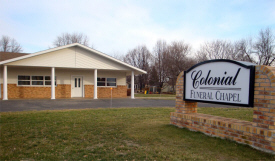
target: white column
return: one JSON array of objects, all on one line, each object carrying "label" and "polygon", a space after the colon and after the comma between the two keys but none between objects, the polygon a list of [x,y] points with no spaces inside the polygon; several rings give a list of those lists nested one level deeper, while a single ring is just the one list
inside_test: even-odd
[{"label": "white column", "polygon": [[132,99],[136,98],[134,96],[134,71],[132,71],[131,78],[131,99]]},{"label": "white column", "polygon": [[51,99],[55,99],[55,69],[53,66],[51,69]]},{"label": "white column", "polygon": [[95,69],[94,72],[94,99],[97,99],[97,69]]},{"label": "white column", "polygon": [[7,89],[7,66],[5,65],[3,69],[3,100],[8,100],[8,97],[7,92],[8,94]]}]

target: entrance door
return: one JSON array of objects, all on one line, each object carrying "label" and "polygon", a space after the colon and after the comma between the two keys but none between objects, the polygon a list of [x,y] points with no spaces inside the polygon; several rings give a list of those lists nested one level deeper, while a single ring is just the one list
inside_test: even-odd
[{"label": "entrance door", "polygon": [[71,88],[72,86],[71,93],[71,97],[83,97],[83,77],[81,76],[73,76],[72,79]]}]

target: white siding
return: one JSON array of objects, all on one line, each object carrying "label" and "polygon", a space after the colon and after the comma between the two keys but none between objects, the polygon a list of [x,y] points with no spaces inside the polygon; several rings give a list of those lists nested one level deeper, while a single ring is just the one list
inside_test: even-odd
[{"label": "white siding", "polygon": [[130,70],[130,68],[113,61],[104,57],[87,50],[83,49],[79,47],[69,47],[71,48],[67,48],[60,50],[56,51],[47,53],[40,55],[17,61],[9,63],[6,65],[26,66],[30,66],[51,67],[55,67],[76,68],[97,69],[112,70]]},{"label": "white siding", "polygon": [[93,75],[94,71],[92,70],[82,70],[66,69],[58,69],[57,67],[56,72],[56,77],[58,77],[58,84],[71,84],[71,76],[83,76],[83,81],[85,85],[89,85],[93,84]]},{"label": "white siding", "polygon": [[[94,70],[90,70],[70,69],[63,69],[57,68],[56,67],[55,72],[57,79],[57,84],[71,84],[71,76],[83,76],[83,80],[85,85],[93,85],[94,83],[94,78],[93,80],[94,74]],[[18,75],[43,76],[50,76],[51,74],[51,68],[31,67],[12,67],[8,66],[8,84],[17,84],[18,79]],[[117,85],[126,85],[126,72],[114,71],[110,71],[98,70],[98,77],[108,77],[117,78]],[[1,83],[3,82],[2,73],[3,69],[1,67],[1,73],[0,75],[1,79]]]},{"label": "white siding", "polygon": [[105,58],[96,54],[91,54],[91,52],[81,48],[77,47],[76,48],[76,67],[81,68],[86,68],[99,69],[103,69],[120,70],[130,70],[129,68],[122,65],[118,63],[111,60]]},{"label": "white siding", "polygon": [[6,64],[8,65],[29,66],[33,66],[50,67],[75,67],[75,53],[74,48],[67,48],[65,49],[64,49],[48,53],[40,55],[17,61]]}]

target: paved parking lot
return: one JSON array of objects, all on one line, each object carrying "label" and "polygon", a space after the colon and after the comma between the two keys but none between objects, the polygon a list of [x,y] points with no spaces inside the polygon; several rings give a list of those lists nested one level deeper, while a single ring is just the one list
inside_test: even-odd
[{"label": "paved parking lot", "polygon": [[[175,107],[175,100],[148,99],[132,99],[128,98],[118,99],[96,99],[98,100],[91,99],[87,99],[79,98],[77,99],[58,99],[54,100],[46,99],[30,99],[14,100],[10,100],[0,101],[0,112],[17,111],[46,110],[53,110],[72,109],[76,109],[97,108],[107,108],[130,107]],[[226,106],[210,104],[201,103],[197,103],[199,107],[226,107]]]}]

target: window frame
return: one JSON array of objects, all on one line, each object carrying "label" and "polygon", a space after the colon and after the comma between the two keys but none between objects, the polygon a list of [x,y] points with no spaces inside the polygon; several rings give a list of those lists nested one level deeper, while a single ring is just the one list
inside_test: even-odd
[{"label": "window frame", "polygon": [[[97,87],[106,87],[106,82],[106,77],[101,77],[97,77]],[[104,83],[104,86],[98,85],[99,82],[102,83]],[[98,81],[98,79],[101,79],[104,78],[105,80],[103,81]]]},{"label": "window frame", "polygon": [[[33,87],[49,87],[52,85],[50,84],[51,85],[46,85],[46,82],[51,82],[51,78],[50,80],[46,80],[46,77],[52,77],[48,75],[17,75],[17,86],[22,86]],[[43,81],[43,85],[34,85],[31,83],[36,81],[41,81],[39,82]],[[19,79],[19,76],[29,77],[31,79],[27,80]],[[29,85],[20,85],[19,82],[19,81],[24,82],[29,82]],[[35,77],[43,77],[43,80],[37,80],[32,78]],[[57,78],[55,75],[55,88],[57,85]]]},{"label": "window frame", "polygon": [[[97,82],[95,83],[97,83],[97,87],[117,87],[117,82],[117,78],[115,77],[97,77]],[[108,83],[115,83],[116,85],[114,86],[108,86]],[[115,82],[108,82],[108,79],[115,79]],[[99,86],[98,83],[99,82],[103,83],[104,82],[105,85],[103,86]],[[106,80],[104,81],[98,81],[98,79],[100,79],[103,78]]]},{"label": "window frame", "polygon": [[[45,84],[45,77],[40,75],[35,75],[30,77],[32,78],[30,79],[31,83],[30,85],[32,86],[44,86]],[[41,84],[35,85],[37,84],[33,84],[33,82],[38,82],[36,83],[41,82],[42,82],[42,85]],[[35,78],[33,77],[39,78],[37,79],[33,79]],[[42,79],[39,79],[40,78],[38,77],[42,77]]]},{"label": "window frame", "polygon": [[[31,76],[27,75],[18,75],[17,78],[17,85],[20,86],[30,86],[31,84]],[[29,82],[29,85],[19,85],[19,81],[22,82]],[[24,77],[29,77],[29,79],[19,79],[19,76]]]}]

